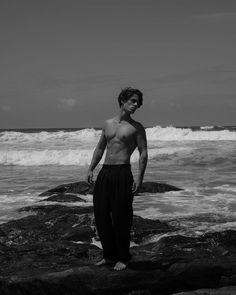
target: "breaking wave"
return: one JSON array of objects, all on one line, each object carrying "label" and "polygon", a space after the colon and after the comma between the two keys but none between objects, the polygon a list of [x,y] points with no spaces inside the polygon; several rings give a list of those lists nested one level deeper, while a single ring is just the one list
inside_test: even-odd
[{"label": "breaking wave", "polygon": [[[96,130],[92,128],[73,131],[64,131],[60,130],[53,132],[44,131],[32,132],[4,131],[0,132],[0,165],[18,165],[22,166],[55,165],[87,165],[90,163],[94,149],[101,133],[101,130]],[[167,127],[156,126],[151,128],[146,128],[149,152],[149,160],[157,156],[178,154],[185,153],[186,156],[191,149],[187,148],[185,144],[181,145],[181,141],[219,141],[223,140],[236,141],[236,132],[226,129],[217,131],[206,128],[193,131],[191,128],[176,128],[171,126]],[[131,158],[131,162],[138,162],[138,153],[136,150]],[[176,141],[177,144],[167,144],[168,141]]]},{"label": "breaking wave", "polygon": [[163,128],[164,127],[157,126],[156,127],[148,128],[146,129],[147,137],[148,140],[172,141],[196,140],[201,140],[199,141],[206,140],[212,141],[217,140],[236,140],[236,132],[227,130],[214,131],[209,131],[210,127],[209,129],[205,129],[198,131],[194,131],[190,128],[176,128],[171,126]]},{"label": "breaking wave", "polygon": [[[8,131],[0,132],[0,143],[29,143],[65,141],[70,143],[75,142],[85,142],[89,143],[97,140],[101,133],[101,130],[89,129],[84,129],[76,131],[70,132],[60,131],[54,132],[50,132],[44,131],[32,133],[12,131]],[[230,131],[226,129],[218,131],[214,131],[212,126],[200,127],[200,130],[194,131],[190,128],[177,128],[172,126],[166,127],[157,126],[150,128],[146,128],[147,138],[149,140],[154,140],[169,141],[176,140],[180,141],[185,140],[236,140],[236,131]]]}]

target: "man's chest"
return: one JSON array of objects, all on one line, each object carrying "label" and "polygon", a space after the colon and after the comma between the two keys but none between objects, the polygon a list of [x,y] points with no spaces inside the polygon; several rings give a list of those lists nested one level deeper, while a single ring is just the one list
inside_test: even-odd
[{"label": "man's chest", "polygon": [[126,124],[116,123],[118,124],[112,124],[108,126],[107,127],[105,131],[105,135],[108,141],[112,140],[113,139],[117,139],[123,141],[128,141],[134,138],[135,134],[136,134],[136,130],[132,125]]}]

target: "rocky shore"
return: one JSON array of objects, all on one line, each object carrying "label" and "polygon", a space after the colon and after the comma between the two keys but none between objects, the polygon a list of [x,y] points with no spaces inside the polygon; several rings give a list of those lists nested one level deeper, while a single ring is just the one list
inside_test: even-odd
[{"label": "rocky shore", "polygon": [[[198,237],[188,237],[175,234],[178,229],[164,222],[134,216],[132,232],[132,245],[131,252],[133,257],[127,269],[120,272],[114,271],[112,265],[100,267],[93,266],[102,256],[94,222],[92,205],[76,206],[72,202],[86,202],[82,199],[76,195],[92,194],[93,187],[84,182],[78,182],[57,187],[41,194],[51,203],[47,205],[39,204],[29,207],[21,208],[21,211],[27,211],[32,214],[19,220],[14,220],[0,225],[0,295],[31,295],[104,294],[142,295],[159,294],[197,295],[210,294],[228,295],[236,294],[236,250],[236,231],[230,230],[202,235]],[[141,192],[162,192],[180,189],[170,185],[148,182],[143,185]]]}]

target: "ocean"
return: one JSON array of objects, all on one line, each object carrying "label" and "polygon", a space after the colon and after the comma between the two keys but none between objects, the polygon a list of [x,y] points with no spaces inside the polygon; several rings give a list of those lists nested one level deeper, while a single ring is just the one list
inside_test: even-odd
[{"label": "ocean", "polygon": [[[153,181],[170,184],[184,189],[180,191],[164,193],[151,194],[145,193],[134,197],[134,213],[143,217],[162,220],[178,227],[180,234],[193,236],[212,231],[220,231],[226,229],[236,229],[236,126],[168,127],[154,126],[146,129],[148,144],[149,159],[145,175],[144,181]],[[46,198],[37,196],[42,192],[61,184],[85,180],[86,173],[95,147],[101,133],[100,128],[80,129],[34,129],[0,130],[0,223],[26,216],[29,212],[17,212],[18,208],[35,204],[49,204],[50,202],[42,201]],[[132,170],[135,178],[138,170],[138,152],[135,151],[131,159]],[[92,195],[80,196],[86,199],[89,203],[76,203],[71,205],[87,206],[92,204]],[[98,172],[101,165],[95,169],[95,179]]]}]

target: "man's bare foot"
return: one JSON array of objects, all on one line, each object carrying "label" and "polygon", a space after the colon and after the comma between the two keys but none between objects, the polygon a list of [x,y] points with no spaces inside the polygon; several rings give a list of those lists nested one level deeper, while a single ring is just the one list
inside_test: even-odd
[{"label": "man's bare foot", "polygon": [[123,270],[127,268],[127,264],[126,264],[122,262],[119,261],[115,264],[114,269],[115,270],[119,270],[117,271]]},{"label": "man's bare foot", "polygon": [[113,263],[115,262],[110,260],[104,259],[102,259],[102,260],[96,263],[95,265],[97,266],[101,266]]}]

